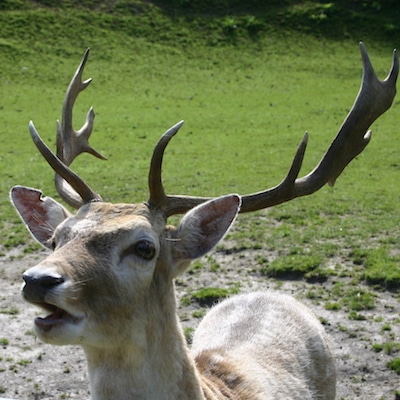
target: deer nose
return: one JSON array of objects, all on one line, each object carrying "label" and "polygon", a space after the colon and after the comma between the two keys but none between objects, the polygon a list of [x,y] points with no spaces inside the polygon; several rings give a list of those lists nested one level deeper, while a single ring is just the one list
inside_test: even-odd
[{"label": "deer nose", "polygon": [[41,275],[37,274],[30,274],[28,270],[28,272],[23,274],[23,279],[25,282],[23,289],[23,295],[26,300],[32,302],[44,302],[45,295],[50,291],[65,281],[61,275],[55,273],[53,274],[45,274]]}]

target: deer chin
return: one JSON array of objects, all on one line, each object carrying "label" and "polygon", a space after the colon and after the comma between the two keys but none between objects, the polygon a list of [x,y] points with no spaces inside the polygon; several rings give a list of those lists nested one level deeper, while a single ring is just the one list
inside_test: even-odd
[{"label": "deer chin", "polygon": [[68,311],[55,305],[45,303],[43,304],[36,304],[43,308],[51,313],[45,317],[37,317],[34,321],[35,330],[39,338],[45,342],[57,344],[70,344],[78,336],[85,318],[85,314]]}]

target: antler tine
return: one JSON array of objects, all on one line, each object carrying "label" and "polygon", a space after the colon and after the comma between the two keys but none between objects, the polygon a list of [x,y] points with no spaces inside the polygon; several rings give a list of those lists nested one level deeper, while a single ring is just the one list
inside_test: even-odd
[{"label": "antler tine", "polygon": [[202,203],[209,199],[204,197],[178,196],[170,196],[165,194],[164,188],[162,182],[162,164],[164,152],[168,144],[182,126],[185,121],[180,121],[165,132],[159,140],[154,149],[151,161],[148,179],[150,197],[149,195],[148,204],[153,207],[161,209],[166,217],[168,217],[172,215],[184,213],[197,205]]},{"label": "antler tine", "polygon": [[[88,58],[90,49],[87,49],[78,68],[77,69],[67,89],[63,105],[61,123],[57,120],[57,156],[66,166],[70,166],[74,159],[83,152],[89,153],[98,158],[105,160],[105,157],[90,146],[88,141],[93,129],[93,125],[95,114],[92,107],[88,111],[84,125],[78,131],[74,131],[72,122],[73,116],[73,108],[76,100],[80,92],[84,90],[91,82],[91,78],[84,81],[82,79],[82,74]],[[79,208],[82,204],[81,194],[75,190],[64,180],[60,174],[56,173],[55,178],[55,182],[56,188],[60,196],[72,207]],[[99,199],[101,196],[96,195]]]},{"label": "antler tine", "polygon": [[[306,132],[298,148],[290,169],[284,180],[277,186],[260,192],[242,196],[242,204],[240,212],[244,213],[270,207],[296,198],[314,193],[327,183],[333,185],[337,178],[352,159],[362,152],[370,140],[371,134],[368,128],[375,120],[390,108],[396,93],[396,83],[399,71],[399,62],[396,49],[393,53],[393,59],[390,72],[385,80],[380,80],[375,73],[364,45],[360,41],[360,48],[363,65],[363,75],[361,87],[354,103],[332,143],[318,165],[306,176],[298,178],[299,173],[305,153],[308,137]],[[183,213],[209,199],[205,197],[175,196],[166,196],[161,184],[159,190],[159,201],[166,216]],[[166,145],[173,135],[170,135],[161,152],[157,150],[161,155],[158,160],[158,167],[160,171],[159,182],[161,182],[161,169],[162,155]]]},{"label": "antler tine", "polygon": [[32,138],[36,146],[42,155],[53,169],[64,179],[68,182],[71,186],[80,196],[83,203],[88,203],[94,201],[101,201],[101,197],[96,193],[77,175],[62,162],[48,147],[43,141],[39,135],[32,121],[30,121],[29,126],[29,130]]},{"label": "antler tine", "polygon": [[242,207],[239,213],[243,213],[255,211],[275,205],[283,202],[288,201],[297,196],[293,196],[293,189],[302,165],[308,141],[308,133],[306,132],[303,137],[303,138],[298,147],[290,168],[286,176],[281,183],[274,187],[269,189],[248,195],[242,197]]}]

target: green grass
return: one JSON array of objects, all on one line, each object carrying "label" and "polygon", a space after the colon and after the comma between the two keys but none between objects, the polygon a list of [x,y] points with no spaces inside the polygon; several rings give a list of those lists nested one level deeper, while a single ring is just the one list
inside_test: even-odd
[{"label": "green grass", "polygon": [[263,274],[280,278],[284,277],[299,278],[303,276],[309,280],[326,280],[326,273],[319,268],[323,261],[322,257],[315,254],[310,255],[296,252],[289,255],[277,258],[271,262],[261,266],[260,270]]},{"label": "green grass", "polygon": [[[30,252],[36,248],[8,201],[8,192],[13,185],[20,184],[42,189],[45,194],[56,197],[52,182],[52,172],[36,151],[29,137],[27,123],[32,119],[43,138],[54,148],[55,120],[59,118],[65,89],[87,46],[92,49],[84,77],[93,77],[93,83],[78,99],[73,115],[76,128],[81,126],[89,106],[94,105],[96,116],[92,145],[108,157],[107,163],[85,156],[72,167],[110,202],[139,202],[147,199],[147,170],[153,146],[166,128],[184,118],[185,125],[166,150],[163,174],[167,193],[215,196],[231,192],[244,194],[277,184],[286,173],[297,145],[306,129],[311,134],[301,174],[309,172],[322,156],[352,104],[360,84],[361,64],[356,38],[338,41],[265,26],[254,41],[249,32],[237,32],[234,44],[228,27],[233,23],[226,17],[191,24],[180,17],[173,21],[155,6],[148,5],[140,15],[103,14],[100,9],[90,13],[81,9],[64,11],[33,7],[29,10],[3,11],[0,15],[0,48],[2,55],[0,74],[0,206],[1,252],[21,244]],[[395,100],[393,108],[373,125],[373,140],[364,152],[346,169],[333,188],[324,187],[317,194],[275,207],[267,214],[261,212],[239,217],[236,230],[229,235],[236,249],[272,249],[278,251],[280,260],[265,262],[271,274],[286,270],[298,272],[310,279],[324,279],[332,273],[342,273],[335,260],[340,259],[351,265],[356,279],[392,288],[399,285],[399,262],[400,229],[397,219],[400,209],[398,143],[396,139],[399,123],[399,100]],[[384,78],[390,65],[392,49],[399,44],[387,40],[384,46],[377,42],[365,42],[378,75]]]},{"label": "green grass", "polygon": [[[400,257],[395,254],[390,254],[390,249],[385,244],[377,248],[367,249],[355,249],[352,253],[355,263],[364,266],[364,278],[368,283],[375,284],[381,284],[386,287],[393,288],[400,286]],[[386,271],[383,276],[382,271]]]},{"label": "green grass", "polygon": [[394,371],[399,375],[400,375],[400,358],[396,358],[388,362],[387,366]]},{"label": "green grass", "polygon": [[203,288],[196,291],[191,294],[191,298],[198,303],[203,306],[211,306],[216,303],[228,297],[233,294],[237,294],[239,292],[238,288],[232,288],[230,289],[214,287],[206,287],[208,288]]},{"label": "green grass", "polygon": [[[329,291],[325,290],[319,286],[315,286],[307,292],[306,297],[316,302],[324,302],[325,309],[336,311],[343,309],[348,312],[353,319],[359,319],[360,314],[357,313],[360,311],[370,310],[375,308],[375,300],[377,296],[374,291],[361,285],[357,285],[353,283],[336,282]],[[365,318],[361,316],[362,319]]]}]

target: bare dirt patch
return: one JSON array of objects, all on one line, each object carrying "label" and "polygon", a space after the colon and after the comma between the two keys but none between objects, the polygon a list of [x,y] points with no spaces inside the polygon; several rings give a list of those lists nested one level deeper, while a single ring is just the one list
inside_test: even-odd
[{"label": "bare dirt patch", "polygon": [[[345,284],[345,278],[330,278],[324,283],[308,283],[302,280],[292,280],[278,281],[264,276],[256,271],[255,251],[247,251],[231,254],[215,250],[210,256],[219,264],[217,269],[208,266],[206,261],[203,268],[191,271],[177,281],[177,293],[180,300],[179,313],[184,327],[187,332],[196,327],[205,309],[193,301],[187,301],[195,290],[204,287],[218,287],[237,290],[244,292],[259,290],[277,290],[288,293],[308,304],[321,319],[332,340],[334,350],[337,360],[338,383],[337,388],[337,399],[361,399],[366,400],[389,399],[393,400],[397,399],[395,392],[400,393],[399,375],[388,368],[387,363],[395,356],[384,351],[376,351],[372,346],[393,342],[400,343],[400,309],[399,294],[387,291],[374,291],[375,307],[362,312],[363,320],[350,319],[348,310],[340,309],[336,311],[326,310],[322,296],[310,296],[310,292],[328,295],[336,281],[342,279]],[[0,396],[15,399],[86,399],[90,397],[88,386],[88,378],[83,351],[79,348],[71,346],[57,347],[44,344],[35,338],[32,329],[32,321],[37,312],[35,308],[23,302],[20,295],[21,275],[24,270],[34,265],[45,256],[45,252],[40,252],[16,260],[9,255],[0,257]]]}]

